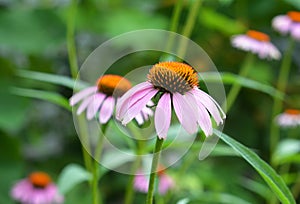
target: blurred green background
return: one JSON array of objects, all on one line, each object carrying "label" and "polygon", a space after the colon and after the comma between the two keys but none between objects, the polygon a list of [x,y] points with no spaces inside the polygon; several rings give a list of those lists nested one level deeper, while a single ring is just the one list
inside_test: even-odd
[{"label": "blurred green background", "polygon": [[[0,115],[0,203],[13,203],[8,193],[14,182],[35,170],[43,170],[50,173],[55,180],[64,166],[70,163],[82,164],[81,147],[73,125],[72,115],[64,109],[45,101],[17,96],[10,93],[11,86],[56,92],[68,99],[73,93],[70,89],[19,77],[17,73],[21,70],[30,70],[66,76],[70,76],[66,38],[67,20],[71,0],[0,0]],[[230,46],[230,37],[235,34],[243,33],[249,28],[263,31],[270,35],[273,43],[282,51],[286,46],[288,38],[278,35],[271,27],[271,21],[274,16],[285,13],[290,10],[300,9],[300,3],[296,0],[205,0],[202,5],[191,38],[207,52],[220,71],[237,73],[246,54]],[[80,0],[76,15],[75,37],[79,67],[93,50],[103,42],[119,34],[138,29],[153,28],[169,30],[175,0],[129,0],[125,1],[91,0]],[[192,195],[200,189],[207,189],[213,192],[227,192],[254,203],[264,203],[263,197],[243,187],[246,178],[259,177],[240,157],[221,157],[211,157],[200,163],[193,164],[183,183],[179,184],[183,194],[187,191]],[[242,143],[254,149],[263,159],[268,160],[269,130],[272,100],[270,96],[253,90],[243,89],[234,107],[228,116],[224,131]],[[105,192],[107,203],[120,203],[127,180],[126,175],[109,172],[99,184],[109,183],[111,185],[102,185],[101,190]],[[300,86],[300,47],[298,42],[294,54],[292,72],[287,91],[291,96],[285,106],[289,107],[300,108],[299,90]],[[255,68],[251,70],[250,77],[264,83],[274,85],[277,77],[280,62],[273,61],[257,60]],[[134,56],[122,61],[122,74],[134,67],[144,64],[154,64],[159,60],[157,53],[148,53]],[[90,195],[84,184],[72,190],[67,196],[66,203],[77,203],[88,202]],[[184,25],[190,1],[186,0],[179,24],[179,32]],[[297,130],[289,134],[297,134]],[[288,133],[283,130],[283,135]]]}]

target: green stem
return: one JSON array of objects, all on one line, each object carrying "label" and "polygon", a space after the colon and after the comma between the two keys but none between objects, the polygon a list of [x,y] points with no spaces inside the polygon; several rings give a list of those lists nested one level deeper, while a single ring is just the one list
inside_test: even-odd
[{"label": "green stem", "polygon": [[76,79],[78,73],[78,69],[76,53],[76,49],[74,37],[75,27],[75,21],[77,6],[77,0],[73,0],[70,6],[68,14],[67,25],[67,43],[68,55],[70,66],[71,75],[73,79]]},{"label": "green stem", "polygon": [[[199,9],[202,2],[202,0],[194,0],[194,2],[190,5],[190,9],[188,15],[185,25],[183,29],[182,35],[187,36],[185,37],[189,38],[191,34],[197,18]],[[181,41],[179,43],[178,57],[184,58],[185,52],[186,54],[187,45],[188,41],[186,39],[182,38],[181,37]]]},{"label": "green stem", "polygon": [[92,179],[93,186],[92,184],[93,194],[93,204],[102,204],[102,197],[98,188],[98,183],[100,179],[99,174],[99,165],[98,161],[100,161],[103,147],[105,134],[108,124],[108,123],[101,125],[101,131],[98,140],[97,145],[95,150],[94,159],[93,172],[92,170],[93,176],[93,181]]},{"label": "green stem", "polygon": [[[283,57],[282,63],[280,68],[279,75],[277,83],[277,89],[285,94],[289,74],[292,60],[292,55],[294,48],[295,44],[295,40],[292,38],[290,38],[289,44],[287,49]],[[279,128],[273,121],[271,122],[270,137],[270,154],[272,158],[273,152],[274,152],[278,142],[279,138]],[[274,102],[272,110],[272,120],[282,111],[283,104],[282,100],[278,99],[279,98],[274,97]]]},{"label": "green stem", "polygon": [[154,189],[156,176],[157,172],[157,169],[159,161],[161,151],[163,143],[163,139],[159,139],[157,136],[155,148],[153,155],[152,164],[151,168],[150,179],[149,183],[147,196],[146,200],[146,204],[152,204],[153,202]]},{"label": "green stem", "polygon": [[[177,31],[178,26],[179,22],[179,18],[183,7],[183,0],[177,0],[176,4],[173,11],[172,18],[171,22],[170,31],[175,32]],[[168,40],[166,48],[167,51],[170,51],[172,47],[174,42],[174,38],[175,36],[171,34]]]},{"label": "green stem", "polygon": [[136,158],[132,166],[131,173],[132,171],[132,175],[130,176],[128,184],[126,189],[125,200],[125,204],[131,204],[133,203],[134,193],[134,181],[135,175],[139,168],[141,163],[141,158],[142,160],[141,154],[143,153],[144,147],[144,141],[142,141],[140,136],[141,136],[139,131],[137,131],[135,127],[133,125],[129,124],[128,125],[127,127],[130,129],[131,134],[134,136],[137,141]]},{"label": "green stem", "polygon": [[[231,88],[227,97],[226,104],[227,111],[225,112],[229,112],[229,111],[236,99],[238,95],[240,90],[241,90],[241,85],[237,83],[234,83]],[[248,53],[244,62],[242,66],[238,75],[244,77],[246,77],[248,74],[254,63],[255,57],[252,53]],[[225,109],[225,104],[223,104],[223,109]]]}]

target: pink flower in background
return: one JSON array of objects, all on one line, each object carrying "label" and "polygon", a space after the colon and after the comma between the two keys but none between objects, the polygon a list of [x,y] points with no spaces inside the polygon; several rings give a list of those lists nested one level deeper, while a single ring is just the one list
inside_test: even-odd
[{"label": "pink flower in background", "polygon": [[178,62],[162,62],[153,66],[150,70],[148,76],[148,81],[139,84],[134,87],[124,94],[117,104],[116,113],[116,118],[121,121],[124,126],[131,121],[145,106],[153,97],[158,96],[160,97],[155,111],[155,127],[158,137],[165,139],[167,135],[171,120],[172,107],[173,107],[179,121],[187,132],[191,134],[196,133],[199,125],[206,136],[212,135],[212,124],[210,114],[218,124],[222,123],[225,115],[221,108],[213,98],[198,88],[198,78],[197,73],[193,68],[186,64]]},{"label": "pink flower in background", "polygon": [[[169,190],[175,186],[174,180],[162,170],[160,171],[158,171],[158,180],[157,178],[158,184],[158,190],[159,194],[163,195],[167,193]],[[138,172],[135,177],[134,182],[134,187],[137,191],[145,193],[149,192],[148,191],[149,179],[149,175],[145,175],[140,172]]]},{"label": "pink flower in background", "polygon": [[[70,98],[70,105],[73,106],[82,101],[80,105],[77,110],[77,115],[81,114],[82,112],[86,110],[86,116],[88,120],[90,120],[98,115],[96,114],[99,113],[99,123],[103,124],[107,123],[113,114],[115,105],[117,100],[127,91],[131,88],[131,84],[128,80],[123,77],[116,75],[104,75],[98,79],[96,86],[89,87],[77,93]],[[143,124],[147,120],[150,118],[148,117],[153,115],[152,110],[145,105],[138,114],[137,114],[135,118],[139,125]],[[153,104],[150,100],[147,105],[152,106]]]},{"label": "pink flower in background", "polygon": [[34,172],[29,175],[29,177],[21,180],[14,185],[11,191],[11,195],[14,200],[19,202],[22,204],[58,204],[63,203],[63,196],[58,193],[58,189],[54,183],[53,184],[49,175],[43,172]]},{"label": "pink flower in background", "polygon": [[277,116],[276,119],[277,124],[282,127],[293,127],[300,126],[300,110],[292,109],[288,109],[284,112],[282,113]]},{"label": "pink flower in background", "polygon": [[270,41],[270,40],[269,36],[261,32],[260,32],[253,30],[249,30],[246,34],[236,35],[232,37],[231,42],[233,47],[256,54],[262,59],[275,59],[277,60],[281,58],[281,55],[279,51]]},{"label": "pink flower in background", "polygon": [[275,17],[272,21],[272,25],[275,30],[284,35],[289,33],[294,39],[299,40],[300,40],[300,12],[296,11],[291,11],[284,15],[280,15]]}]

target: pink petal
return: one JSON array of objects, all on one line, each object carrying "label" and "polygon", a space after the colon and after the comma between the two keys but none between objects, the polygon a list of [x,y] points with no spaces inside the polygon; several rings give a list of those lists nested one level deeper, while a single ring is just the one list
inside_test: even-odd
[{"label": "pink petal", "polygon": [[94,97],[94,95],[92,95],[90,96],[83,100],[83,101],[80,105],[77,110],[77,115],[81,114],[88,106],[92,101]]},{"label": "pink petal", "polygon": [[144,119],[142,113],[139,113],[135,118],[135,119],[139,125],[142,125],[144,123]]},{"label": "pink petal", "polygon": [[97,87],[95,86],[91,87],[89,87],[85,89],[84,89],[81,91],[72,96],[69,100],[71,106],[73,106],[79,102],[81,100],[87,96],[97,91]]},{"label": "pink petal", "polygon": [[100,93],[98,93],[94,95],[93,100],[89,105],[87,108],[87,119],[90,120],[95,116],[101,105],[106,96],[107,95]]},{"label": "pink petal", "polygon": [[179,93],[174,93],[173,96],[173,103],[174,109],[179,121],[182,125],[185,130],[190,134],[194,134],[197,130],[197,116],[196,116],[198,112],[196,108],[195,110],[195,106],[197,106],[197,104],[191,104],[186,100],[185,96],[184,96]]},{"label": "pink petal", "polygon": [[163,195],[167,193],[169,189],[173,188],[174,187],[174,183],[173,179],[169,176],[165,174],[164,174],[159,177],[159,181],[158,190],[161,195]]},{"label": "pink petal", "polygon": [[166,139],[171,120],[171,101],[170,94],[168,93],[164,93],[166,94],[163,94],[159,101],[155,111],[155,126],[157,134],[160,139]]},{"label": "pink petal", "polygon": [[[223,119],[221,119],[226,117],[225,114],[221,108],[215,100],[209,95],[201,90],[197,88],[196,88],[191,92],[193,93],[195,97],[197,102],[202,104],[210,113],[218,125],[222,123],[223,123]],[[220,113],[220,111],[222,113],[222,117]]]},{"label": "pink petal", "polygon": [[99,114],[99,122],[102,124],[104,124],[108,122],[108,121],[112,116],[115,104],[115,100],[114,98],[110,96],[111,97],[109,97],[104,101]]},{"label": "pink petal", "polygon": [[122,107],[124,108],[128,108],[127,110],[120,110],[120,112],[123,111],[125,112],[124,117],[122,121],[122,124],[125,125],[131,121],[135,116],[141,112],[141,111],[151,99],[158,91],[159,90],[153,89],[149,89],[145,91],[146,95],[145,94],[142,98],[136,99],[138,98],[134,98],[131,100],[135,103],[128,102],[132,104],[129,108],[127,107],[129,106]]},{"label": "pink petal", "polygon": [[151,83],[147,82],[143,82],[135,86],[129,90],[119,99],[117,104],[116,107],[116,117],[119,121],[120,120],[124,117],[125,112],[126,114],[127,109],[131,107],[132,103],[135,103],[135,100],[132,99],[134,99],[138,100],[139,99],[145,95],[153,86]]}]

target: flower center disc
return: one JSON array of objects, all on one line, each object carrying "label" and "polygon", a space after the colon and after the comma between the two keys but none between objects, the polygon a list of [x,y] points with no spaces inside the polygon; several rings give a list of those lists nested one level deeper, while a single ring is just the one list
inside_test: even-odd
[{"label": "flower center disc", "polygon": [[284,111],[286,112],[285,113],[292,115],[300,115],[300,110],[292,109],[288,109]]},{"label": "flower center disc", "polygon": [[300,22],[300,12],[294,11],[289,11],[291,12],[287,12],[289,13],[287,14],[291,20],[296,22]]},{"label": "flower center disc", "polygon": [[148,76],[149,81],[155,86],[153,87],[172,93],[180,92],[179,93],[183,94],[192,89],[193,87],[198,86],[198,77],[196,71],[190,66],[186,64],[178,62],[161,62],[159,63],[154,65],[150,70]]},{"label": "flower center disc", "polygon": [[118,75],[114,75],[108,74],[109,75],[104,75],[98,79],[97,83],[98,91],[101,92],[102,92],[110,96],[115,95],[113,96],[119,97],[121,96],[131,88],[131,83],[126,79],[125,78]]},{"label": "flower center disc", "polygon": [[248,36],[259,41],[265,42],[269,42],[270,41],[270,37],[264,33],[253,30],[249,30],[247,33]]},{"label": "flower center disc", "polygon": [[34,172],[30,174],[29,177],[30,182],[36,187],[39,188],[45,188],[50,182],[51,184],[51,179],[49,175],[43,172]]}]

